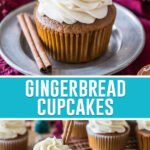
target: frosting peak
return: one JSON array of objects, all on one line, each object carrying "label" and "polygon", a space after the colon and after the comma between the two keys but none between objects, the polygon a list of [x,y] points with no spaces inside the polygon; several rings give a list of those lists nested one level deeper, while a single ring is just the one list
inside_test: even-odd
[{"label": "frosting peak", "polygon": [[129,126],[128,126],[127,122],[122,120],[123,121],[119,120],[121,121],[117,120],[104,120],[106,121],[102,120],[101,121],[99,120],[95,120],[93,121],[89,121],[88,128],[89,128],[95,133],[116,133],[114,132],[120,133],[124,133]]},{"label": "frosting peak", "polygon": [[33,150],[72,150],[68,148],[70,147],[66,145],[63,145],[63,143],[61,139],[56,139],[55,137],[53,138],[48,138],[43,141],[42,141],[38,143],[34,146]]},{"label": "frosting peak", "polygon": [[139,131],[140,130],[144,129],[150,131],[150,120],[140,120],[138,121],[137,122]]},{"label": "frosting peak", "polygon": [[105,18],[108,12],[108,5],[112,5],[112,0],[39,0],[39,6],[38,11],[40,14],[41,15],[45,15],[48,17],[61,23],[64,22],[68,24],[73,24],[77,22],[79,22],[89,24],[94,22],[95,20],[96,19],[100,19]]},{"label": "frosting peak", "polygon": [[0,139],[11,139],[15,138],[19,135],[24,135],[27,131],[26,127],[25,126],[25,121],[16,121],[12,120],[14,121],[8,120],[10,121],[6,120],[0,120]]}]

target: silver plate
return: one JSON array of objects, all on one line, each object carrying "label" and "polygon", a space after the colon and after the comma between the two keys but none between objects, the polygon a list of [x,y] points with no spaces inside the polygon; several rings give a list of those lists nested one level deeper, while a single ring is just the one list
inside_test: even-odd
[{"label": "silver plate", "polygon": [[[144,46],[145,40],[145,36],[143,28],[141,24],[135,15],[131,12],[125,8],[115,3],[117,10],[117,16],[108,48],[105,54],[99,58],[93,61],[88,63],[78,64],[68,64],[57,62],[51,59],[53,66],[53,70],[51,74],[45,74],[48,75],[106,75],[115,73],[125,68],[136,59],[141,52]],[[32,14],[35,4],[35,2],[32,2],[16,10],[11,13],[1,22],[0,27],[0,46],[1,48],[0,53],[4,60],[11,66],[22,73],[29,75],[46,75],[41,73],[40,73],[30,51],[23,35],[22,34],[16,18],[16,15],[21,12],[28,12]]]}]

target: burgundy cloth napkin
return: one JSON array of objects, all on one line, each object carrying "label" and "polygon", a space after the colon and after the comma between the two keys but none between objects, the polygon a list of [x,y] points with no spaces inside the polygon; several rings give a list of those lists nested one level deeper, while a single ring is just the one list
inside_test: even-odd
[{"label": "burgundy cloth napkin", "polygon": [[54,125],[54,130],[52,134],[52,137],[56,136],[54,137],[58,138],[61,138],[61,136],[63,132],[63,126],[62,121],[56,121]]},{"label": "burgundy cloth napkin", "polygon": [[124,6],[132,11],[136,14],[143,25],[144,29],[145,29],[146,37],[146,43],[143,51],[141,55],[129,66],[125,69],[118,73],[116,74],[119,75],[136,75],[139,70],[144,66],[148,64],[150,64],[150,2],[144,3],[143,4],[141,0],[113,0],[116,2]]},{"label": "burgundy cloth napkin", "polygon": [[[113,0],[118,3],[119,3],[124,6],[131,10],[138,16],[144,27],[146,34],[146,42],[145,47],[142,53],[139,57],[138,59],[125,69],[117,74],[118,75],[136,75],[139,69],[145,65],[150,64],[150,8],[150,4],[148,3],[142,3],[142,1],[140,0]],[[33,0],[0,0],[0,20],[2,20],[9,12],[22,5],[31,1]],[[0,57],[0,75],[19,75],[22,73],[20,73],[6,64],[4,60]]]},{"label": "burgundy cloth napkin", "polygon": [[[27,3],[33,1],[31,0],[0,0],[0,21],[10,12],[20,6]],[[21,75],[21,73],[20,73],[14,69],[12,68],[0,57],[0,75]]]}]

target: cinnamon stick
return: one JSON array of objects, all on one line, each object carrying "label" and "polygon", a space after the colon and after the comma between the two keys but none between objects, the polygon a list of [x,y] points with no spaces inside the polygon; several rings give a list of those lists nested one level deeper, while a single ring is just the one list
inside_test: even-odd
[{"label": "cinnamon stick", "polygon": [[73,123],[73,119],[72,121],[71,119],[70,124],[68,128],[68,135],[67,133],[65,143],[67,144],[69,142],[72,130],[74,124]]},{"label": "cinnamon stick", "polygon": [[66,121],[63,134],[62,136],[63,144],[65,144],[67,132],[70,122],[70,120],[69,120],[67,121]]},{"label": "cinnamon stick", "polygon": [[25,13],[24,12],[24,16],[26,23],[27,21],[27,25],[30,31],[31,36],[33,37],[33,42],[34,40],[35,45],[40,57],[41,57],[42,60],[47,70],[50,71],[52,66],[52,65],[46,53],[43,45],[39,37],[37,32],[31,19],[29,14]]},{"label": "cinnamon stick", "polygon": [[32,53],[37,64],[41,72],[45,72],[46,69],[43,62],[42,61],[36,49],[33,41],[28,28],[27,27],[26,23],[24,19],[24,15],[23,14],[19,14],[18,16],[17,14],[17,18],[24,34],[28,43]]},{"label": "cinnamon stick", "polygon": [[50,72],[52,69],[52,64],[49,59],[46,53],[46,50],[45,50],[43,45],[40,39],[33,23],[31,19],[29,14],[25,13],[17,15],[17,18],[19,22],[24,34],[29,45],[32,53],[37,64],[41,72]]},{"label": "cinnamon stick", "polygon": [[64,132],[62,138],[64,144],[67,144],[69,141],[71,134],[74,123],[73,120],[69,120],[71,121],[67,121],[65,125]]}]

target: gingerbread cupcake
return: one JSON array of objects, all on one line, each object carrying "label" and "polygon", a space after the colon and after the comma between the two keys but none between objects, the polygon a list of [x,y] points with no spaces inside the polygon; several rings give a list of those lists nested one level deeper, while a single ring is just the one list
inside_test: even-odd
[{"label": "gingerbread cupcake", "polygon": [[140,76],[150,76],[150,65],[146,65],[148,66],[144,66],[143,68],[141,68],[137,75]]},{"label": "gingerbread cupcake", "polygon": [[27,130],[25,126],[25,121],[15,121],[1,120],[0,123],[0,150],[27,150],[28,134]]},{"label": "gingerbread cupcake", "polygon": [[94,150],[124,150],[126,144],[128,139],[129,131],[130,133],[130,128],[126,121],[110,120],[103,121],[97,120],[93,121],[89,121],[89,123],[87,126],[87,130],[89,143],[90,147]]},{"label": "gingerbread cupcake", "polygon": [[[86,126],[88,122],[89,121],[84,120],[86,121],[75,120],[74,123],[74,125],[71,133],[71,137],[76,138],[87,138]],[[63,126],[65,126],[66,121],[63,121]]]},{"label": "gingerbread cupcake", "polygon": [[39,0],[39,1],[34,11],[34,19],[36,23],[38,33],[41,39],[46,46],[48,50],[49,55],[54,59],[58,61],[69,63],[77,63],[88,62],[97,58],[101,56],[105,51],[108,45],[112,31],[112,27],[114,23],[116,15],[116,7],[112,4],[112,0],[80,0],[75,1],[73,0],[59,0],[55,1],[51,0]]},{"label": "gingerbread cupcake", "polygon": [[138,124],[136,128],[136,135],[138,143],[139,149],[140,150],[150,150],[150,121],[146,120],[148,121],[144,120],[141,120],[137,121],[137,123]]}]

